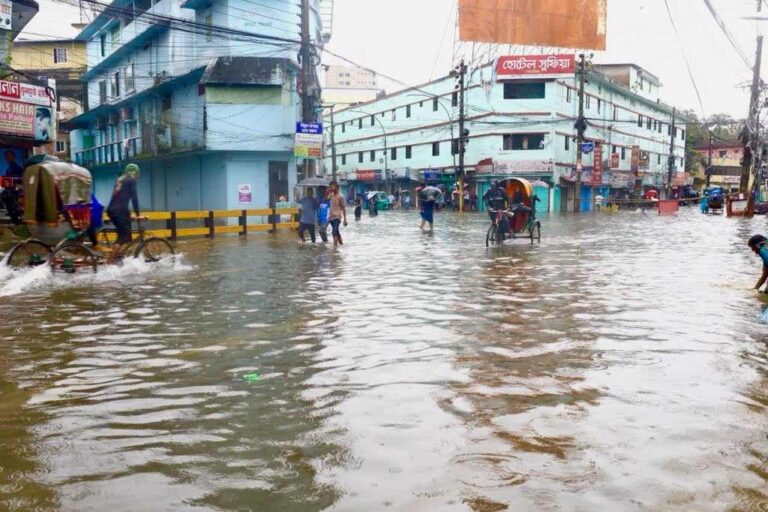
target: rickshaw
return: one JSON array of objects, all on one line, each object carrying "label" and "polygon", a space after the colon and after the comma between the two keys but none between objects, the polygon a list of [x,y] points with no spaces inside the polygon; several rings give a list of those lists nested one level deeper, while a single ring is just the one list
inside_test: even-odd
[{"label": "rickshaw", "polygon": [[702,213],[709,214],[707,213],[721,214],[725,206],[725,192],[723,188],[719,186],[714,186],[705,190],[701,202],[700,208]]},{"label": "rickshaw", "polygon": [[[24,222],[33,237],[14,246],[6,257],[5,264],[12,267],[28,267],[49,264],[54,272],[74,273],[80,271],[96,272],[99,264],[105,256],[84,244],[91,221],[91,202],[92,176],[87,169],[70,163],[47,161],[25,167],[23,176],[24,202]],[[168,241],[157,237],[145,238],[140,225],[139,238],[121,250],[121,256],[130,255],[137,257],[143,256],[147,261],[158,261],[161,257],[174,254],[174,250]],[[111,230],[102,230],[102,238],[107,246]]]},{"label": "rickshaw", "polygon": [[[535,217],[535,204],[536,200],[531,183],[524,179],[518,178],[508,178],[499,182],[500,186],[504,189],[509,198],[510,206],[509,210],[502,210],[492,211],[494,220],[488,231],[486,238],[486,246],[501,245],[507,239],[530,239],[531,243],[541,242],[541,224]],[[506,223],[508,229],[503,228]]]}]

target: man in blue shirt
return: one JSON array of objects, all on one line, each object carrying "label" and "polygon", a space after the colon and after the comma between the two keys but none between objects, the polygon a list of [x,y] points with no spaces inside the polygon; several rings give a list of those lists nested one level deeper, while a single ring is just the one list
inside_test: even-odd
[{"label": "man in blue shirt", "polygon": [[[768,239],[762,235],[756,235],[751,237],[748,243],[749,247],[763,260],[763,271],[760,279],[754,289],[759,290],[768,280]],[[767,289],[765,293],[768,293]]]},{"label": "man in blue shirt", "polygon": [[13,178],[23,178],[23,169],[21,165],[16,161],[16,155],[12,150],[7,150],[4,155],[7,165],[5,176]]}]

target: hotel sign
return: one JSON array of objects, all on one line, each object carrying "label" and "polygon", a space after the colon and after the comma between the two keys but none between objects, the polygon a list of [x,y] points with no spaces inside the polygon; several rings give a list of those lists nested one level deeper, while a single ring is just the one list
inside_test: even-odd
[{"label": "hotel sign", "polygon": [[576,69],[575,55],[562,54],[560,55],[540,55],[518,56],[504,56],[497,59],[496,72],[498,79],[518,78],[545,77],[553,78],[561,76],[574,76]]}]

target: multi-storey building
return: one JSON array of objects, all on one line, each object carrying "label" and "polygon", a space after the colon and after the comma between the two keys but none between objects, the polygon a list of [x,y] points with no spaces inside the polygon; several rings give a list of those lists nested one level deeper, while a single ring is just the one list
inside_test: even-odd
[{"label": "multi-storey building", "polygon": [[[73,121],[77,128],[72,135],[72,151],[76,161],[92,169],[97,196],[108,199],[115,176],[128,161],[141,166],[140,195],[145,207],[158,210],[235,209],[268,205],[279,195],[290,195],[296,180],[296,164],[293,156],[295,126],[300,117],[298,43],[300,36],[300,2],[261,0],[259,7],[246,0],[116,0],[76,37],[87,44],[87,70],[82,77],[87,87],[87,110]],[[313,44],[321,44],[318,1],[311,0],[311,37]]]},{"label": "multi-storey building", "polygon": [[741,180],[744,146],[737,141],[732,142],[715,142],[711,146],[707,144],[694,147],[694,149],[701,157],[703,163],[697,173],[701,180],[713,186],[722,186],[727,190],[738,189]]},{"label": "multi-storey building", "polygon": [[[525,177],[536,183],[542,211],[571,210],[576,193],[576,150],[574,124],[578,114],[579,95],[575,59],[571,56],[550,56],[506,57],[468,72],[466,91],[466,125],[469,141],[465,152],[467,180],[472,191],[481,197],[493,179],[511,176]],[[458,119],[459,94],[455,74],[369,102],[335,112],[336,168],[347,184],[350,195],[372,189],[414,188],[416,181],[439,181],[451,187],[455,181],[459,147]],[[581,209],[589,209],[593,195],[621,194],[640,187],[663,186],[670,170],[684,170],[685,146],[684,119],[660,101],[660,80],[637,65],[594,66],[588,73],[584,101],[587,123],[586,140],[597,145],[597,151],[583,155]],[[595,152],[599,157],[599,165],[595,166]],[[328,158],[327,169],[334,164]]]},{"label": "multi-storey building", "polygon": [[383,92],[379,86],[376,74],[368,70],[350,66],[331,65],[326,67],[325,74],[325,86],[323,90],[323,103],[334,105],[338,108],[342,108],[361,103],[369,102],[381,96]]},{"label": "multi-storey building", "polygon": [[85,43],[73,40],[52,40],[15,40],[11,52],[11,67],[41,80],[54,79],[56,83],[57,136],[55,141],[35,148],[34,152],[54,155],[64,159],[69,159],[69,133],[67,127],[67,122],[82,113],[84,102],[84,89],[80,77],[86,69],[86,58]]}]

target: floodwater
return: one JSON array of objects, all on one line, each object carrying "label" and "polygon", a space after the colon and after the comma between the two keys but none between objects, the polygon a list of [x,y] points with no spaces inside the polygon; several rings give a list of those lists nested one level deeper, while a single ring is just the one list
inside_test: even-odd
[{"label": "floodwater", "polygon": [[545,217],[541,246],[522,241],[486,250],[484,216],[439,214],[434,236],[419,233],[416,214],[386,213],[347,228],[344,248],[297,245],[291,233],[181,243],[182,259],[150,267],[135,263],[97,275],[54,279],[43,269],[0,275],[0,510],[155,511],[199,510],[278,511],[456,511],[623,510],[768,511],[768,325],[760,318],[767,303],[749,290],[760,273],[760,261],[743,245],[750,234],[767,229],[763,217],[749,221],[703,216],[690,209],[673,218],[631,213]]}]

